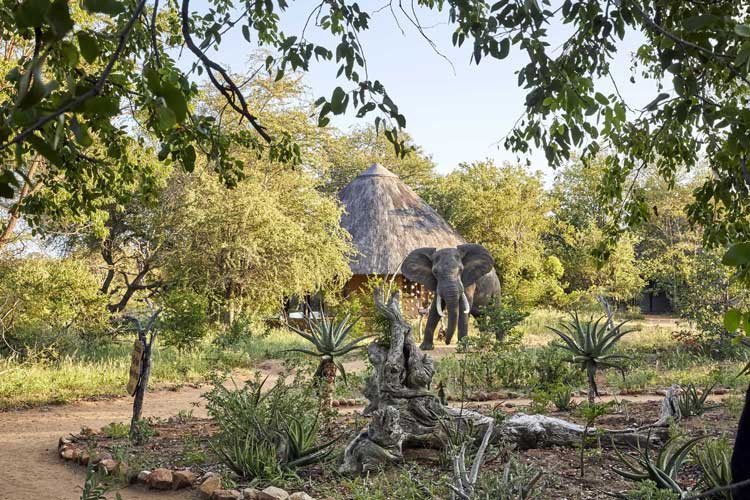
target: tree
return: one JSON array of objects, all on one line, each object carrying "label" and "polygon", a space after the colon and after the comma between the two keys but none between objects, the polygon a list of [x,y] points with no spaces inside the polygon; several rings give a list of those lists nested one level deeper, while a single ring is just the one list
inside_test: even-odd
[{"label": "tree", "polygon": [[403,139],[410,151],[402,157],[395,156],[390,145],[384,135],[377,132],[374,127],[352,128],[349,132],[336,134],[324,145],[329,166],[324,174],[327,179],[325,187],[327,191],[335,194],[373,163],[379,163],[385,166],[409,186],[419,192],[425,189],[433,179],[435,166],[431,158],[426,154],[405,133]]},{"label": "tree", "polygon": [[636,259],[635,246],[638,241],[637,236],[630,232],[624,232],[617,241],[610,246],[608,259],[602,263],[595,258],[594,251],[605,236],[605,232],[611,218],[600,195],[602,179],[605,166],[604,158],[600,156],[591,161],[573,160],[557,172],[551,191],[551,203],[555,217],[544,236],[548,250],[561,259],[564,270],[563,279],[568,292],[582,292],[589,299],[602,295],[621,302],[635,299],[641,292],[645,283]]},{"label": "tree", "polygon": [[693,268],[697,267],[699,255],[704,251],[699,228],[691,226],[686,211],[691,201],[693,190],[699,187],[703,181],[703,176],[699,176],[677,179],[671,190],[661,178],[651,172],[644,181],[645,199],[652,211],[651,218],[639,227],[638,234],[639,241],[636,250],[644,278],[648,281],[650,289],[663,291],[669,298],[674,307],[678,308],[682,301],[681,292],[687,284]]},{"label": "tree", "polygon": [[549,207],[539,174],[530,174],[521,167],[507,164],[498,167],[488,160],[469,164],[461,164],[457,170],[436,180],[424,193],[425,200],[440,213],[457,231],[469,241],[483,244],[493,256],[504,294],[511,295],[523,305],[532,305],[544,300],[551,301],[562,293],[558,280],[562,275],[562,268],[557,258],[546,254],[541,236],[550,223],[546,215]]},{"label": "tree", "polygon": [[174,215],[179,231],[169,243],[173,251],[163,267],[165,278],[171,282],[206,293],[212,302],[223,310],[225,321],[231,323],[236,314],[242,312],[266,313],[278,310],[288,297],[329,289],[338,290],[350,276],[347,256],[351,250],[348,235],[338,224],[341,211],[335,199],[321,194],[316,181],[310,176],[294,172],[282,172],[273,176],[249,175],[229,191],[217,176],[198,168],[192,174],[178,174],[165,193],[165,205]]},{"label": "tree", "polygon": [[[280,29],[291,2],[209,0],[203,13],[192,10],[189,0],[164,4],[142,0],[83,1],[81,9],[63,0],[22,0],[4,5],[0,17],[1,31],[12,35],[3,40],[8,71],[0,102],[0,157],[5,168],[0,179],[0,190],[8,199],[17,195],[34,155],[41,155],[69,185],[75,213],[87,212],[89,203],[117,188],[116,171],[134,176],[145,168],[127,154],[135,143],[157,148],[161,161],[171,160],[190,172],[200,153],[221,176],[236,177],[244,166],[226,153],[238,141],[291,165],[300,163],[298,143],[283,130],[272,135],[249,102],[240,81],[207,55],[209,47],[220,47],[227,29],[239,29],[253,48],[262,47],[270,51],[261,69],[279,79],[287,72],[307,71],[318,61],[334,61],[343,83],[316,101],[319,125],[354,108],[360,117],[376,112],[375,123],[400,154],[408,150],[399,132],[407,122],[381,82],[370,75],[361,38],[373,19],[355,2],[339,0],[316,3],[310,8],[308,21],[299,33],[289,34]],[[524,153],[533,146],[543,148],[551,165],[563,164],[578,149],[586,161],[607,150],[602,189],[611,216],[605,232],[611,243],[626,227],[643,221],[649,215],[643,194],[633,182],[650,164],[670,186],[679,168],[694,169],[704,152],[711,160],[712,173],[696,192],[688,213],[690,222],[701,226],[707,243],[715,246],[750,239],[750,176],[745,155],[750,117],[747,95],[750,49],[746,2],[689,2],[665,4],[648,0],[594,2],[566,0],[553,11],[548,0],[473,2],[453,0],[415,0],[413,11],[398,9],[424,38],[427,34],[419,20],[423,11],[444,12],[452,29],[452,44],[470,47],[473,62],[506,58],[515,46],[528,60],[518,71],[518,83],[527,90],[525,116],[503,142],[507,148]],[[638,77],[655,81],[655,98],[638,112],[622,98],[616,81],[613,92],[602,89],[620,42],[629,33],[641,33],[645,39],[633,57]],[[227,109],[244,120],[241,129],[225,131],[222,120],[195,107],[198,78],[205,77],[224,99]],[[185,70],[173,58],[184,47],[196,62]],[[568,35],[561,44],[548,25],[566,25]],[[597,249],[600,259],[609,255],[609,244]],[[322,45],[311,41],[329,37]]]}]

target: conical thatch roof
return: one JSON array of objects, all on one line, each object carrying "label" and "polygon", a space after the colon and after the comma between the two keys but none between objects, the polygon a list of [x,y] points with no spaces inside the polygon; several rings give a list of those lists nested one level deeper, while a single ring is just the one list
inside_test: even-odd
[{"label": "conical thatch roof", "polygon": [[352,274],[387,274],[395,272],[403,260],[412,250],[422,247],[453,247],[466,242],[450,225],[394,174],[380,164],[374,164],[340,191],[339,197],[346,210],[340,224],[352,235],[352,242],[358,252],[351,260]]}]

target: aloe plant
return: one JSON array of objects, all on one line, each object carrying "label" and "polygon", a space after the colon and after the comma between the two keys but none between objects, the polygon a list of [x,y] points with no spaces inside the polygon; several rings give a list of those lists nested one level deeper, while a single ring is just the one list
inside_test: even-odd
[{"label": "aloe plant", "polygon": [[624,371],[623,367],[616,362],[621,359],[627,359],[627,356],[613,353],[614,347],[623,336],[637,329],[624,329],[625,321],[610,328],[608,319],[605,315],[595,321],[591,318],[581,322],[577,312],[571,314],[571,319],[561,323],[560,328],[547,327],[559,336],[563,343],[554,343],[555,346],[569,351],[573,356],[571,361],[579,365],[587,374],[589,387],[588,396],[589,404],[594,404],[598,391],[596,383],[596,373],[599,368],[614,368]]},{"label": "aloe plant", "polygon": [[323,381],[323,389],[320,403],[327,408],[331,408],[333,390],[335,382],[336,373],[340,372],[346,382],[346,372],[340,358],[351,352],[365,347],[364,342],[375,335],[368,335],[351,340],[348,337],[359,318],[351,322],[351,316],[348,312],[342,319],[327,319],[321,310],[320,319],[306,318],[307,332],[290,325],[289,329],[311,343],[314,350],[302,348],[289,349],[290,352],[298,352],[320,358],[319,364],[314,376],[316,380]]},{"label": "aloe plant", "polygon": [[669,490],[681,496],[685,493],[677,481],[677,475],[685,459],[696,444],[703,439],[703,436],[696,437],[683,442],[677,438],[672,438],[666,442],[656,455],[655,460],[651,458],[649,440],[650,442],[650,433],[645,448],[637,447],[638,455],[634,460],[622,454],[615,445],[614,449],[617,456],[625,468],[612,467],[614,472],[627,479],[640,482],[650,480],[657,484],[657,488]]},{"label": "aloe plant", "polygon": [[700,393],[693,383],[681,387],[682,391],[677,396],[677,400],[682,417],[698,416],[701,415],[706,411],[719,406],[706,404],[708,396],[718,382],[715,382],[705,387]]},{"label": "aloe plant", "polygon": [[[701,469],[701,478],[700,482],[705,490],[712,490],[718,488],[726,487],[732,483],[731,463],[732,447],[725,440],[719,439],[712,439],[706,441],[702,448],[696,448],[692,454],[695,461]],[[727,489],[716,494],[713,498],[719,498],[727,500],[732,500],[732,491]]]}]

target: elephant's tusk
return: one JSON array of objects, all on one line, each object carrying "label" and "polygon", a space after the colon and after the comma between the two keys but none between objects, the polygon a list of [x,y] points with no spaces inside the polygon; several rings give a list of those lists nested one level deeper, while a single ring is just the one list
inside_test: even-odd
[{"label": "elephant's tusk", "polygon": [[470,311],[470,305],[467,297],[464,292],[463,294],[462,292],[462,302],[464,306],[464,308],[463,313],[468,314]]},{"label": "elephant's tusk", "polygon": [[441,297],[439,293],[436,293],[436,306],[437,312],[440,317],[441,317],[445,316],[442,310],[442,301]]}]

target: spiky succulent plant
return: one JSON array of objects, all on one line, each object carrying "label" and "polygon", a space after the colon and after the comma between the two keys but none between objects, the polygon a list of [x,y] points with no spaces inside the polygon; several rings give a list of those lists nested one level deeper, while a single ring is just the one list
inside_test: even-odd
[{"label": "spiky succulent plant", "polygon": [[627,322],[626,320],[615,326],[610,326],[606,315],[596,320],[592,318],[582,321],[577,312],[571,314],[571,318],[561,323],[559,328],[547,327],[559,336],[563,342],[552,344],[568,351],[572,354],[572,362],[578,364],[587,374],[589,386],[589,402],[593,404],[595,396],[599,394],[596,382],[596,373],[599,368],[615,368],[623,371],[624,367],[617,362],[628,357],[613,352],[616,345],[623,336],[637,330],[622,328]]}]

